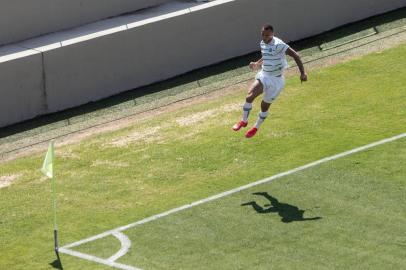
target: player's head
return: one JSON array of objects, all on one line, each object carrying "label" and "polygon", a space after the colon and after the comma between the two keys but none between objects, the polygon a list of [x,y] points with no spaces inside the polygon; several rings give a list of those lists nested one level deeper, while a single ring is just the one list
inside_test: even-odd
[{"label": "player's head", "polygon": [[262,27],[261,32],[262,39],[265,43],[269,43],[272,39],[274,34],[274,30],[272,25],[268,24],[266,24]]}]

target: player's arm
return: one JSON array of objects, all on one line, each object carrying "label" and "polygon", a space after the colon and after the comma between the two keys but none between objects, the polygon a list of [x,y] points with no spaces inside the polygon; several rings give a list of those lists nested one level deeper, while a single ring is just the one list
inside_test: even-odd
[{"label": "player's arm", "polygon": [[304,68],[303,64],[300,57],[298,53],[289,47],[286,51],[286,54],[292,57],[295,61],[299,69],[301,75],[300,76],[300,80],[303,81],[307,81],[307,75]]},{"label": "player's arm", "polygon": [[251,68],[249,69],[256,70],[257,70],[261,68],[263,62],[263,58],[259,59],[258,61],[254,62],[250,62],[249,67]]}]

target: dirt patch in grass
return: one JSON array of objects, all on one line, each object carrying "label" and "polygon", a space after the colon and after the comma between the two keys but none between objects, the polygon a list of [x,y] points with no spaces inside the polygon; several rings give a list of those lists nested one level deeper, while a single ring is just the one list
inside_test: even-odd
[{"label": "dirt patch in grass", "polygon": [[213,109],[214,110],[209,110],[192,114],[193,115],[183,117],[176,119],[176,122],[181,126],[187,126],[203,121],[208,118],[212,117],[218,114],[217,110]]},{"label": "dirt patch in grass", "polygon": [[125,168],[130,166],[130,164],[125,162],[121,162],[108,160],[96,160],[92,163],[91,167],[96,167],[98,166],[118,168]]},{"label": "dirt patch in grass", "polygon": [[66,149],[62,150],[58,149],[55,152],[55,156],[67,159],[80,159],[80,156],[78,154],[74,153],[72,149]]},{"label": "dirt patch in grass", "polygon": [[154,126],[156,127],[151,127],[140,131],[140,130],[135,131],[125,136],[118,138],[107,144],[109,146],[123,147],[135,142],[139,141],[150,142],[154,142],[162,138],[158,135],[159,131],[164,127],[162,126]]},{"label": "dirt patch in grass", "polygon": [[12,175],[8,175],[0,176],[0,189],[11,185],[14,182],[19,178],[22,176],[19,174],[10,174]]},{"label": "dirt patch in grass", "polygon": [[241,104],[237,104],[235,103],[233,104],[227,104],[217,109],[207,110],[208,111],[199,112],[189,115],[190,116],[181,117],[175,120],[180,126],[187,126],[192,125],[196,123],[201,122],[208,118],[216,117],[225,112],[229,112],[236,111],[241,109]]}]

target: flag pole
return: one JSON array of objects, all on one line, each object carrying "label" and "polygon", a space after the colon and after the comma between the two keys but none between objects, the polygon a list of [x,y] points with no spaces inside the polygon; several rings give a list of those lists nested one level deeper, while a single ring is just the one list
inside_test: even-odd
[{"label": "flag pole", "polygon": [[57,210],[56,193],[56,189],[55,178],[53,177],[51,178],[52,184],[53,201],[53,205],[54,227],[54,249],[57,257],[60,262],[59,252],[58,250],[59,248],[58,239],[58,235],[57,216]]},{"label": "flag pole", "polygon": [[53,171],[54,155],[54,143],[52,140],[49,144],[48,150],[43,163],[41,170],[47,177],[51,179],[52,190],[52,194],[53,216],[54,238],[54,250],[61,270],[62,269],[63,269],[59,254],[58,233],[57,218],[56,185]]}]

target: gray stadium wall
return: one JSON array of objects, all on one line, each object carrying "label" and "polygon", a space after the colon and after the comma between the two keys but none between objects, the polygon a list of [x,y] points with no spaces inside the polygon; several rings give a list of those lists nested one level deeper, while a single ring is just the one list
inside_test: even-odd
[{"label": "gray stadium wall", "polygon": [[[18,57],[14,57],[13,53],[21,49],[17,47],[8,47],[7,52],[10,60],[2,59],[7,62],[0,63],[0,127],[10,123],[14,123],[31,118],[39,114],[48,112],[44,107],[46,105],[44,100],[43,93],[42,62],[41,53],[33,51],[20,52]],[[0,49],[0,55],[6,53],[4,49]]]},{"label": "gray stadium wall", "polygon": [[[131,89],[159,81],[208,65],[258,50],[258,44],[260,40],[259,30],[264,22],[270,22],[275,26],[277,35],[287,41],[293,41],[311,36],[350,22],[405,6],[406,0],[386,0],[330,1],[327,6],[325,0],[309,0],[305,1],[287,0],[234,0],[223,0],[195,6],[148,21],[136,21],[127,23],[96,35],[81,36],[77,38],[58,42],[58,36],[45,41],[39,40],[22,43],[25,48],[33,48],[19,53],[14,60],[5,61],[0,49],[1,90],[0,111],[0,127],[34,117],[40,114],[54,112],[94,101]],[[43,59],[42,67],[39,60],[41,55]],[[14,61],[25,63],[19,66]],[[29,56],[20,56],[23,52]],[[39,51],[43,54],[34,54]]]},{"label": "gray stadium wall", "polygon": [[16,42],[37,36],[70,28],[75,27],[98,20],[149,7],[171,1],[169,0],[0,0],[0,45]]}]

